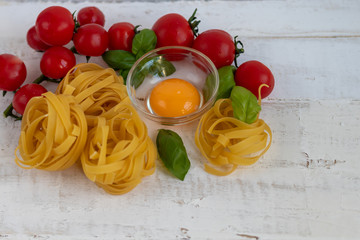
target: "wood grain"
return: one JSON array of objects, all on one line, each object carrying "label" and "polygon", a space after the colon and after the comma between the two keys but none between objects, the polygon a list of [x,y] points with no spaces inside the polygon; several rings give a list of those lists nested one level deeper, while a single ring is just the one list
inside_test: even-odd
[{"label": "wood grain", "polygon": [[[105,12],[107,29],[116,21],[129,21],[149,28],[159,16],[174,11],[189,17],[197,7],[202,31],[212,28],[223,28],[233,35],[239,35],[245,46],[245,54],[239,58],[240,62],[252,59],[260,60],[270,67],[276,77],[276,86],[271,96],[263,102],[261,116],[271,128],[274,136],[271,148],[255,165],[240,168],[228,177],[217,177],[206,174],[203,169],[204,159],[195,146],[193,136],[196,122],[187,126],[169,127],[180,134],[188,151],[192,166],[183,183],[172,177],[158,159],[156,174],[144,179],[140,185],[128,194],[121,196],[108,195],[85,177],[79,165],[60,172],[49,172],[19,169],[14,162],[13,157],[19,135],[20,123],[9,119],[0,118],[0,239],[221,239],[254,240],[351,240],[360,239],[359,225],[360,221],[360,99],[358,93],[360,86],[360,70],[358,62],[360,57],[360,3],[356,1],[301,1],[176,1],[93,3],[57,2],[73,11],[87,5],[96,5]],[[22,58],[28,69],[28,77],[26,81],[30,82],[40,74],[39,65],[40,53],[36,53],[26,46],[25,37],[26,30],[33,25],[37,14],[46,7],[56,3],[49,1],[23,2],[0,2],[0,53],[13,53]],[[145,120],[149,128],[149,134],[154,139],[160,126]],[[0,100],[0,110],[4,108],[11,102],[11,93]],[[105,66],[101,59],[92,60]],[[83,57],[78,57],[78,61],[85,61]],[[47,85],[52,90],[55,85]]]}]

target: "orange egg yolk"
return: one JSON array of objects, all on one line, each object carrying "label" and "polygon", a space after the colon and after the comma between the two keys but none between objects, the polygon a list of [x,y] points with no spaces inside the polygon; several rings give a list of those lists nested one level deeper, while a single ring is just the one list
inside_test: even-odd
[{"label": "orange egg yolk", "polygon": [[152,111],[156,114],[160,116],[167,117],[178,117],[186,115],[191,113],[195,111],[199,108],[200,102],[200,95],[197,89],[190,83],[184,80],[176,78],[171,78],[173,79],[168,79],[161,82],[155,86],[150,95],[150,99],[149,100]]}]

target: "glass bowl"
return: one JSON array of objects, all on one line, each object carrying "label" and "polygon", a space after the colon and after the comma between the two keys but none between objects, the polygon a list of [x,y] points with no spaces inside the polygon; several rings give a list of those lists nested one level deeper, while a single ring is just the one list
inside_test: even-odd
[{"label": "glass bowl", "polygon": [[[217,70],[215,66],[209,58],[200,52],[192,48],[175,46],[165,47],[155,49],[147,53],[137,60],[130,70],[128,74],[126,82],[127,92],[132,103],[139,113],[151,120],[164,125],[174,125],[185,124],[194,121],[211,108],[215,101],[219,85],[219,78]],[[191,83],[197,90],[200,96],[200,102],[199,106],[195,111],[183,116],[173,117],[166,117],[158,115],[152,111],[149,99],[152,91],[156,85],[165,80],[171,78],[176,78],[184,80]]]}]

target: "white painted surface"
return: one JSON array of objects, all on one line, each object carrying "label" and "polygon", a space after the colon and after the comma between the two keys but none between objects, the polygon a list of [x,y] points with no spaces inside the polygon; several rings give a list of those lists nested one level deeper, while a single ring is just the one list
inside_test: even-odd
[{"label": "white painted surface", "polygon": [[[117,21],[129,21],[149,28],[159,16],[169,12],[177,12],[189,17],[194,9],[198,7],[198,18],[202,20],[200,31],[212,28],[221,28],[234,35],[239,35],[245,46],[245,53],[238,61],[257,59],[271,67],[276,79],[275,90],[269,99],[264,101],[261,116],[272,128],[274,137],[270,150],[253,166],[240,168],[229,177],[217,177],[206,174],[202,168],[203,159],[194,145],[193,134],[195,124],[174,129],[181,135],[187,148],[192,166],[184,182],[178,181],[167,173],[161,162],[157,160],[157,169],[155,174],[147,178],[130,193],[120,196],[112,196],[99,189],[83,175],[79,164],[65,171],[53,172],[20,169],[13,161],[13,153],[18,141],[20,123],[9,119],[0,118],[0,239],[171,239],[310,240],[351,240],[360,239],[360,101],[358,93],[360,88],[360,2],[335,0],[319,1],[185,1],[165,2],[81,3],[57,2],[72,11],[77,10],[84,6],[96,4],[105,14],[107,19],[106,27]],[[33,25],[37,14],[46,7],[55,4],[50,2],[13,3],[0,1],[0,53],[14,53],[24,60],[29,71],[27,81],[30,82],[40,74],[39,65],[40,53],[36,53],[26,46],[25,37],[27,29]],[[11,100],[11,93],[0,100],[0,109],[4,109]],[[148,122],[149,134],[155,139],[156,126]],[[101,59],[92,60],[102,64]]]}]

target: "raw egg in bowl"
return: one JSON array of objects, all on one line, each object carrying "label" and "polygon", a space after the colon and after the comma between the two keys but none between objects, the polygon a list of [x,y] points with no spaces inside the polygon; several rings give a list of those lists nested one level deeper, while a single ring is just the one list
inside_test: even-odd
[{"label": "raw egg in bowl", "polygon": [[137,60],[130,70],[127,77],[126,84],[128,94],[133,104],[138,111],[147,118],[156,122],[166,125],[176,125],[188,123],[197,119],[213,105],[215,100],[219,85],[219,78],[217,70],[215,66],[209,58],[200,52],[192,48],[175,46],[165,47],[155,49],[147,53]]}]

